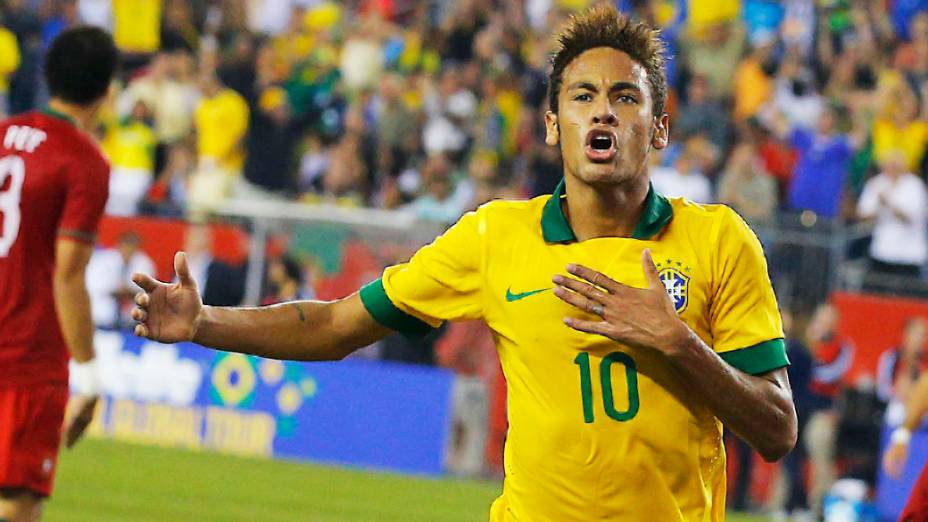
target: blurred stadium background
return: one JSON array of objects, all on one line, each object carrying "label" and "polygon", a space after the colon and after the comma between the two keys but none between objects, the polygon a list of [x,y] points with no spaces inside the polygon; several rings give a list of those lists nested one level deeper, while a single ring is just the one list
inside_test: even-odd
[{"label": "blurred stadium background", "polygon": [[[559,152],[542,144],[548,54],[554,29],[586,0],[220,0],[0,0],[0,115],[40,108],[48,98],[39,74],[43,51],[58,31],[77,24],[97,24],[112,31],[126,63],[96,131],[113,168],[110,201],[88,277],[107,392],[90,441],[63,455],[57,493],[48,509],[48,520],[481,520],[498,489],[505,432],[505,390],[488,329],[479,323],[449,325],[421,341],[391,337],[336,365],[282,363],[210,352],[190,345],[163,346],[128,336],[128,274],[139,269],[170,279],[172,253],[186,248],[208,304],[264,304],[298,298],[332,299],[346,295],[429,241],[466,211],[492,198],[526,198],[551,192],[561,176]],[[928,190],[928,0],[620,0],[620,9],[661,27],[672,57],[668,65],[672,147],[653,157],[652,178],[660,192],[731,205],[750,221],[764,244],[787,325],[794,392],[804,424],[799,447],[783,464],[767,465],[732,437],[728,439],[731,511],[810,521],[818,510],[836,520],[893,520],[928,452],[928,431],[918,432],[902,481],[889,480],[879,471],[879,454],[913,379],[926,365]]]}]

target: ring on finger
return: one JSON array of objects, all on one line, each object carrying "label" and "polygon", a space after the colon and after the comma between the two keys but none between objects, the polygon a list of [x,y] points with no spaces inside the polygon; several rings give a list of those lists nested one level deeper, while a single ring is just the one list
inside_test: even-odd
[{"label": "ring on finger", "polygon": [[602,317],[604,313],[604,307],[602,304],[596,303],[591,306],[591,312],[594,314]]}]

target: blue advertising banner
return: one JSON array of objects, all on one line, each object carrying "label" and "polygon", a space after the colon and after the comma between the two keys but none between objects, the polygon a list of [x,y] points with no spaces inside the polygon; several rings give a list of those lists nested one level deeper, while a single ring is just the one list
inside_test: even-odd
[{"label": "blue advertising banner", "polygon": [[415,473],[436,474],[443,473],[445,450],[450,439],[452,374],[443,369],[352,359],[335,363],[292,363],[209,350],[189,343],[165,345],[118,332],[98,331],[95,340],[105,393],[90,434],[137,442],[240,454],[310,460]]}]

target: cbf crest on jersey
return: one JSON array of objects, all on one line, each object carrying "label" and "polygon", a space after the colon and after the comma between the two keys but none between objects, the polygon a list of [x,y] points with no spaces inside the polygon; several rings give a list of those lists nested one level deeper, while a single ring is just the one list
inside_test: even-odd
[{"label": "cbf crest on jersey", "polygon": [[688,290],[691,277],[687,274],[691,268],[678,261],[674,261],[667,259],[661,262],[657,262],[656,265],[660,279],[664,285],[665,289],[672,301],[675,309],[678,314],[683,312],[686,308],[688,304]]}]

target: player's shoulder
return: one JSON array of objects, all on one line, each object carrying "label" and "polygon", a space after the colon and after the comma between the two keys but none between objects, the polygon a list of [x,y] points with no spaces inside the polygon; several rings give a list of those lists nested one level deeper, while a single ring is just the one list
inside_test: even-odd
[{"label": "player's shoulder", "polygon": [[34,113],[30,112],[26,113],[10,116],[0,121],[0,129],[2,129],[4,135],[0,135],[0,140],[5,138],[7,129],[13,127],[36,126]]},{"label": "player's shoulder", "polygon": [[108,172],[109,164],[98,145],[91,136],[80,130],[72,123],[53,116],[44,115],[43,121],[47,122],[50,135],[50,145],[54,147],[55,151],[67,160],[77,162],[86,167],[96,167],[96,170],[104,170]]},{"label": "player's shoulder", "polygon": [[549,195],[543,195],[534,198],[521,200],[505,199],[496,199],[486,202],[479,206],[477,211],[499,217],[511,217],[515,218],[524,217],[528,214],[532,214],[541,210],[547,202],[551,196]]},{"label": "player's shoulder", "polygon": [[688,235],[692,237],[708,238],[709,242],[703,241],[699,242],[707,246],[723,243],[738,243],[743,240],[749,239],[754,240],[756,236],[749,224],[732,208],[724,204],[709,204],[697,203],[684,198],[674,197],[668,199],[673,209],[673,226],[684,231]]},{"label": "player's shoulder", "polygon": [[45,142],[49,147],[84,155],[90,157],[82,159],[98,159],[103,160],[103,156],[93,139],[77,128],[73,122],[61,115],[57,115],[47,111],[32,111],[11,117],[0,123],[0,128],[7,129],[14,126],[19,127],[28,127],[43,131],[46,135]]},{"label": "player's shoulder", "polygon": [[697,203],[682,197],[666,197],[672,208],[675,222],[699,227],[703,227],[709,224],[714,224],[727,222],[733,220],[741,220],[740,216],[729,206],[722,204],[713,204]]},{"label": "player's shoulder", "polygon": [[539,226],[541,215],[546,204],[551,196],[544,195],[525,200],[498,199],[487,202],[479,206],[473,214],[477,220],[485,225],[491,225],[497,230],[509,230],[513,227],[521,224],[535,226]]}]

